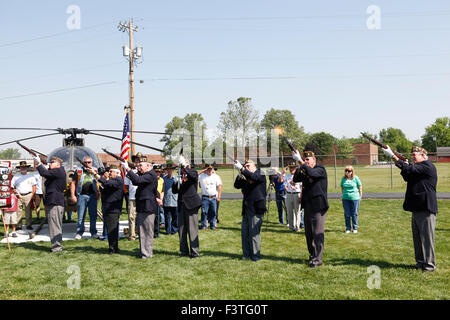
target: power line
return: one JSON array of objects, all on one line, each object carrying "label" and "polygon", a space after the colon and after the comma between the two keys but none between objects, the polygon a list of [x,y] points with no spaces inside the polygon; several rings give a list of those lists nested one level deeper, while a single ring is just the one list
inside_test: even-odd
[{"label": "power line", "polygon": [[109,85],[117,83],[117,81],[111,81],[107,82],[103,82],[86,85],[74,87],[59,89],[45,91],[30,93],[12,96],[0,97],[0,100],[8,100],[18,98],[33,96],[49,94],[54,93],[56,93],[68,91],[87,88],[94,87]]},{"label": "power line", "polygon": [[33,38],[16,41],[2,44],[0,44],[0,48],[4,47],[17,45],[30,42],[57,37],[70,34],[76,32],[78,32],[91,29],[96,28],[107,25],[111,25],[115,22],[107,22],[109,23],[104,23],[90,26],[81,28],[82,29],[70,30],[66,31],[57,33],[40,36]]}]

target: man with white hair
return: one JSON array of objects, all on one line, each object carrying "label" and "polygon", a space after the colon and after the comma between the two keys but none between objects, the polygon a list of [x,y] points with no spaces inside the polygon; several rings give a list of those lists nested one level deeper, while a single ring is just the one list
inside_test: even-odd
[{"label": "man with white hair", "polygon": [[388,145],[386,149],[382,148],[383,152],[394,160],[397,167],[401,169],[401,174],[407,185],[403,206],[403,210],[412,212],[412,230],[416,263],[415,268],[420,269],[424,272],[430,272],[435,271],[436,267],[435,248],[434,237],[436,222],[436,216],[438,212],[436,189],[437,181],[437,172],[436,168],[428,158],[427,152],[424,148],[413,146],[411,152],[412,164],[401,160],[395,155]]},{"label": "man with white hair", "polygon": [[11,184],[13,191],[16,195],[18,199],[17,227],[18,231],[22,229],[22,223],[23,209],[25,209],[26,221],[26,227],[28,230],[32,230],[32,211],[31,207],[32,203],[32,199],[34,198],[37,186],[37,181],[35,177],[32,173],[28,173],[29,166],[26,161],[20,161],[19,166],[15,167],[20,169],[20,173],[15,175],[12,179]]}]

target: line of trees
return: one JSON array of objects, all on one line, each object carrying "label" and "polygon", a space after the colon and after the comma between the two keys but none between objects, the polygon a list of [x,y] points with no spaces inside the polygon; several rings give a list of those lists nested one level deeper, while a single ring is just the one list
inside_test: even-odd
[{"label": "line of trees", "polygon": [[[265,113],[260,121],[259,112],[252,104],[251,98],[241,97],[234,101],[229,101],[226,110],[220,113],[219,122],[216,130],[217,134],[211,138],[206,139],[205,135],[206,125],[203,118],[200,114],[186,114],[184,118],[174,117],[165,127],[166,135],[159,141],[164,142],[165,155],[171,155],[174,147],[180,140],[176,137],[171,136],[175,131],[186,130],[193,133],[193,121],[197,120],[202,122],[202,129],[201,133],[203,138],[202,152],[208,143],[207,140],[215,140],[219,138],[224,144],[225,149],[227,144],[236,145],[247,145],[251,139],[265,139],[270,150],[272,129],[276,126],[282,129],[287,139],[299,150],[312,150],[318,155],[327,155],[336,153],[341,158],[351,157],[354,148],[352,144],[357,143],[367,143],[367,139],[361,136],[354,138],[338,138],[326,132],[306,133],[303,127],[298,122],[290,110],[272,108]],[[401,129],[390,127],[382,130],[377,134],[365,132],[370,136],[381,141],[401,153],[408,154],[413,145],[422,146],[431,153],[436,152],[436,146],[450,146],[450,119],[447,117],[437,118],[434,123],[425,128],[425,132],[422,136],[420,141],[409,141]],[[280,140],[280,152],[290,153],[290,149],[284,140]]]}]

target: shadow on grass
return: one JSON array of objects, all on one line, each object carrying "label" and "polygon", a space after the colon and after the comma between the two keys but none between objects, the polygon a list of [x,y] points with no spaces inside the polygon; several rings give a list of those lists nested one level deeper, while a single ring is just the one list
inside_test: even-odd
[{"label": "shadow on grass", "polygon": [[345,265],[356,265],[360,266],[367,267],[374,265],[380,268],[385,269],[389,268],[396,269],[414,269],[414,265],[410,264],[397,264],[384,261],[365,260],[354,258],[350,258],[352,259],[336,259],[328,260],[327,258],[326,264],[334,266]]},{"label": "shadow on grass", "polygon": [[[201,256],[205,256],[205,257],[209,256],[214,257],[221,257],[233,260],[241,260],[242,258],[242,254],[231,253],[227,252],[215,251],[206,250],[200,251]],[[299,264],[304,263],[304,261],[300,259],[296,259],[285,257],[273,256],[261,254],[261,261],[266,260],[277,261],[289,263],[294,264]]]}]

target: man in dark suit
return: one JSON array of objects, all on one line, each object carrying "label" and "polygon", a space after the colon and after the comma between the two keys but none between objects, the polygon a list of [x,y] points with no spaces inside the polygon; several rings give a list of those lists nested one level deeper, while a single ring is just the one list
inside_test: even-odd
[{"label": "man in dark suit", "polygon": [[108,181],[104,176],[101,176],[90,169],[97,181],[103,186],[102,192],[102,204],[103,218],[108,234],[107,239],[108,237],[109,248],[108,253],[111,254],[119,253],[118,242],[119,236],[119,222],[123,204],[124,183],[121,177],[119,168],[115,165],[111,165],[109,168],[109,177]]},{"label": "man in dark suit", "polygon": [[314,153],[311,151],[305,151],[303,153],[305,160],[303,160],[298,151],[293,152],[293,158],[301,164],[296,170],[293,179],[294,182],[302,182],[302,196],[301,205],[304,210],[304,220],[306,241],[309,253],[309,266],[312,268],[319,267],[324,262],[322,261],[324,246],[324,231],[325,227],[326,213],[329,207],[327,196],[327,173],[324,167],[317,163]]},{"label": "man in dark suit", "polygon": [[[180,156],[181,176],[178,177],[179,180],[172,185],[172,191],[174,194],[178,194],[178,227],[180,242],[180,256],[190,256],[191,258],[195,258],[199,257],[198,218],[198,211],[201,206],[202,201],[197,192],[198,184],[198,172],[190,167],[189,162],[184,157]],[[189,235],[189,246],[187,239]]]},{"label": "man in dark suit", "polygon": [[137,188],[136,193],[136,213],[137,211],[136,221],[139,231],[139,237],[141,257],[144,259],[151,258],[153,253],[154,223],[158,205],[162,205],[162,201],[159,199],[159,195],[157,191],[157,178],[155,173],[151,171],[152,167],[145,156],[139,157],[139,162],[137,166],[139,176],[131,170],[126,162],[120,162],[123,168],[125,168],[127,172],[127,176]]},{"label": "man in dark suit", "polygon": [[234,187],[242,190],[243,196],[241,233],[243,256],[244,260],[250,259],[255,262],[260,259],[261,239],[260,232],[264,214],[266,211],[266,176],[262,174],[260,170],[256,168],[255,163],[251,160],[246,160],[243,166],[239,161],[235,160],[234,167],[239,170],[240,174],[235,178]]},{"label": "man in dark suit", "polygon": [[62,166],[63,160],[56,157],[50,157],[49,170],[41,163],[40,158],[36,156],[37,157],[33,157],[38,171],[41,176],[45,178],[45,192],[44,201],[47,211],[47,217],[52,247],[51,252],[62,252],[62,223],[64,212],[64,192],[66,188],[66,173],[64,167]]},{"label": "man in dark suit", "polygon": [[426,150],[420,147],[413,146],[411,152],[412,164],[401,160],[394,154],[388,145],[386,149],[382,149],[385,154],[393,158],[397,167],[401,169],[401,174],[403,178],[407,183],[407,188],[403,205],[403,210],[412,212],[412,230],[416,263],[415,268],[420,269],[425,272],[431,272],[436,269],[435,248],[434,237],[436,221],[436,216],[438,212],[436,189],[437,181],[437,172],[436,168],[428,158]]}]

